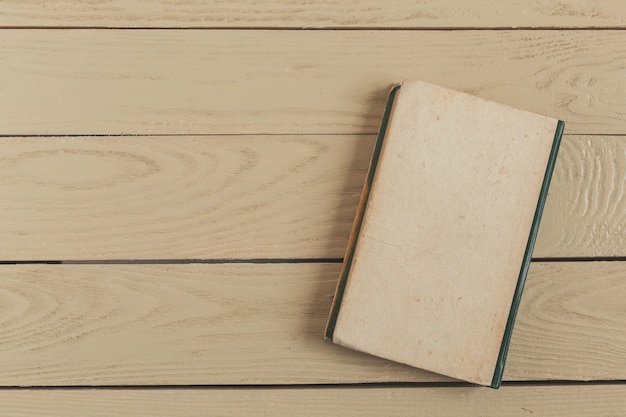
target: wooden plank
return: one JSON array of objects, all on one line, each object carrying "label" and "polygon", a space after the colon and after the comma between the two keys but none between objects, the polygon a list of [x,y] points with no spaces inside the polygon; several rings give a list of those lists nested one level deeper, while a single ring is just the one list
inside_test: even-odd
[{"label": "wooden plank", "polygon": [[386,96],[392,83],[408,78],[421,79],[472,93],[524,109],[567,120],[567,133],[626,133],[626,103],[623,99],[626,31],[335,31],[165,30],[5,30],[0,32],[0,115],[0,135],[87,134],[330,133],[376,133]]},{"label": "wooden plank", "polygon": [[318,27],[428,28],[439,27],[623,27],[626,14],[622,3],[618,0],[601,1],[581,0],[529,2],[520,0],[501,2],[494,0],[476,0],[472,2],[425,0],[418,2],[407,0],[394,0],[383,3],[372,0],[346,1],[330,1],[315,0],[304,2],[293,0],[276,0],[261,2],[242,0],[225,2],[192,0],[177,2],[162,0],[124,0],[90,1],[34,0],[26,1],[11,0],[3,2],[3,10],[0,16],[0,26],[9,27],[35,26],[40,27],[208,27],[212,28],[271,27],[285,28]]},{"label": "wooden plank", "polygon": [[595,257],[626,256],[626,137],[588,136],[565,137],[562,142],[546,204],[534,253],[534,257]]},{"label": "wooden plank", "polygon": [[17,417],[47,416],[80,417],[87,415],[95,417],[124,416],[142,417],[181,416],[191,417],[211,415],[222,416],[239,416],[248,415],[277,417],[302,415],[313,416],[405,416],[420,415],[452,417],[474,415],[499,417],[504,415],[512,417],[567,415],[573,417],[604,416],[619,416],[626,408],[626,384],[605,384],[603,385],[505,386],[497,390],[475,387],[361,387],[301,388],[234,389],[230,388],[196,389],[174,389],[40,390],[0,390],[0,401],[6,414]]},{"label": "wooden plank", "polygon": [[[286,136],[172,137],[126,137],[0,138],[0,218],[0,260],[156,259],[285,258],[343,257],[373,145],[374,136]],[[604,137],[566,136],[558,159],[534,257],[576,257],[626,256],[626,140],[622,137]]]},{"label": "wooden plank", "polygon": [[[28,385],[212,384],[295,384],[406,381],[451,381],[440,376],[345,349],[324,341],[322,335],[339,271],[340,264],[221,264],[171,265],[3,265],[0,292],[0,386]],[[626,264],[622,262],[533,264],[515,329],[505,376],[505,380],[558,380],[626,379],[626,319],[623,302],[626,292]]]},{"label": "wooden plank", "polygon": [[0,193],[9,198],[0,199],[0,260],[64,259],[253,258],[342,257],[372,151],[374,137],[274,136],[240,136],[230,137],[48,138],[0,138]]},{"label": "wooden plank", "polygon": [[[626,306],[623,301],[626,294],[626,262],[555,263],[532,263],[531,269],[514,329],[509,356],[510,367],[505,371],[505,377],[512,379],[578,379],[582,380],[605,379],[626,379]],[[557,372],[549,370],[559,360],[564,367]],[[610,373],[603,369],[605,365],[613,369]],[[561,378],[565,373],[567,378]]]}]

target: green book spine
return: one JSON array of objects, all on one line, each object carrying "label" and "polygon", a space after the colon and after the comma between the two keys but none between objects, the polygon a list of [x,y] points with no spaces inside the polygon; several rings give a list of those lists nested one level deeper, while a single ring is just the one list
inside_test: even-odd
[{"label": "green book spine", "polygon": [[497,388],[501,385],[506,359],[514,325],[529,267],[533,250],[535,244],[540,222],[553,172],[564,128],[564,122],[559,120],[557,126],[543,181],[527,244],[513,298],[498,358],[491,385],[492,388]]}]

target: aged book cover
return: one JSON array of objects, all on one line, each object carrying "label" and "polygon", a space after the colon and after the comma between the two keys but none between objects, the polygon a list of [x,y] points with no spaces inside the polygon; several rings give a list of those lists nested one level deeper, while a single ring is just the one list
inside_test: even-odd
[{"label": "aged book cover", "polygon": [[406,81],[394,88],[390,94],[354,224],[326,331],[326,339],[343,346],[459,379],[496,388],[500,385],[509,342],[564,125],[562,121],[495,103],[467,94],[419,81]]}]

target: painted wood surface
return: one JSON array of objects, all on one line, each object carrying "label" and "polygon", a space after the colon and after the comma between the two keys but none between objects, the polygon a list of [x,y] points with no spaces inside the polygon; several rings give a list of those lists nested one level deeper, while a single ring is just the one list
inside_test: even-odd
[{"label": "painted wood surface", "polygon": [[131,28],[172,27],[235,28],[242,27],[285,28],[398,28],[485,27],[493,28],[514,27],[624,27],[626,12],[620,0],[533,1],[511,0],[504,2],[496,0],[475,0],[471,2],[426,0],[415,1],[405,0],[395,0],[382,3],[374,0],[313,1],[277,0],[258,2],[250,0],[212,1],[188,0],[175,2],[164,0],[71,0],[8,0],[3,2],[0,17],[0,27],[127,27]]},{"label": "painted wood surface", "polygon": [[[359,383],[368,382],[434,382],[451,380],[437,375],[348,350],[324,341],[322,335],[341,264],[305,264],[223,265],[209,264],[145,265],[2,265],[0,342],[0,385],[182,385]],[[626,324],[623,301],[626,294],[626,268],[624,262],[533,263],[515,328],[504,380],[599,380],[626,379],[626,337],[622,330]]]},{"label": "painted wood surface", "polygon": [[626,33],[618,30],[542,31],[334,31],[216,30],[3,30],[0,34],[0,80],[0,135],[131,134],[199,134],[262,133],[349,134],[376,133],[386,97],[392,84],[407,79],[421,79],[566,121],[566,133],[605,134],[626,134],[626,103],[623,99]]},{"label": "painted wood surface", "polygon": [[[137,416],[254,415],[526,415],[616,416],[626,411],[624,382],[565,385],[554,380],[626,380],[623,262],[572,262],[571,257],[626,257],[625,144],[626,120],[625,82],[626,10],[620,0],[581,0],[440,2],[436,0],[257,1],[141,0],[8,0],[0,1],[0,261],[48,259],[149,259],[341,257],[389,85],[407,78],[423,79],[567,121],[566,134],[544,216],[535,256],[563,258],[564,262],[534,263],[514,335],[505,379],[521,381],[497,391],[440,385],[442,378],[358,354],[321,342],[321,331],[340,264],[203,265],[0,265],[0,414],[20,416],[127,415]],[[349,385],[369,381],[422,381],[418,387],[401,384]],[[53,388],[49,386],[112,384],[100,389]],[[211,384],[207,387],[171,387],[167,384]],[[44,387],[34,390],[8,388],[30,384]],[[338,386],[301,386],[316,381]]]},{"label": "painted wood surface", "polygon": [[[343,258],[373,146],[374,136],[308,135],[262,136],[244,136],[214,137],[106,137],[0,138],[0,229],[0,260],[161,259],[288,258]],[[626,138],[601,136],[566,136],[559,154],[534,257],[593,257],[626,256]]]},{"label": "painted wood surface", "polygon": [[426,415],[436,417],[463,417],[472,415],[500,417],[504,415],[514,417],[563,415],[577,417],[622,415],[626,405],[626,389],[623,385],[602,384],[596,385],[551,386],[505,386],[496,391],[487,388],[467,387],[348,387],[312,388],[251,388],[237,389],[219,388],[197,389],[139,389],[127,390],[117,389],[95,390],[24,390],[0,391],[0,401],[7,414],[16,417],[44,416],[48,417],[119,416],[148,417],[184,416],[188,417],[246,415],[275,417],[286,416],[388,416]]},{"label": "painted wood surface", "polygon": [[539,235],[534,252],[534,257],[626,257],[626,136],[577,136],[563,139],[540,227]]}]

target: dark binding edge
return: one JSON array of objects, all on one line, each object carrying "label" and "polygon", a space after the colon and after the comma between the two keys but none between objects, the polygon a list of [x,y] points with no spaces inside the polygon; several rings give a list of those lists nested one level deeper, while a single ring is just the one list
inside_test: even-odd
[{"label": "dark binding edge", "polygon": [[564,121],[558,120],[553,142],[544,177],[529,237],[523,259],[520,272],[515,290],[509,315],[507,321],[503,338],[490,388],[499,388],[501,384],[507,355],[515,320],[521,299],[523,289],[530,264],[533,250],[535,244],[541,218],[545,204],[547,195],[564,128]]},{"label": "dark binding edge", "polygon": [[371,187],[379,158],[396,93],[401,86],[400,84],[394,86],[389,94],[372,157],[360,199],[343,263],[335,293],[329,317],[325,331],[325,339],[329,341],[333,341],[333,336],[348,276],[352,262],[354,250],[357,242],[362,223],[363,217],[369,196]]}]

